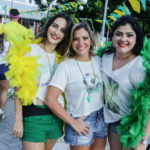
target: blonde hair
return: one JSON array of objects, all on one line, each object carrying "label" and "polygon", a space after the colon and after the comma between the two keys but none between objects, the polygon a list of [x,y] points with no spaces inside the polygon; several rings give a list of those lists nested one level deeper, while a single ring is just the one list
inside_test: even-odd
[{"label": "blonde hair", "polygon": [[72,47],[72,43],[74,34],[75,31],[82,28],[86,30],[89,34],[91,41],[92,44],[90,48],[89,54],[92,55],[94,50],[95,42],[94,40],[92,31],[89,25],[85,22],[81,22],[76,24],[72,27],[69,43],[69,47],[66,54],[65,58],[73,58],[76,54],[73,49]]}]

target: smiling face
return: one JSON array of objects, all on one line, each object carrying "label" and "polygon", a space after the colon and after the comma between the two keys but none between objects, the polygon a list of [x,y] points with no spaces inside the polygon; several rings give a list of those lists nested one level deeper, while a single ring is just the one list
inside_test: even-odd
[{"label": "smiling face", "polygon": [[73,36],[72,47],[75,53],[75,57],[78,58],[83,58],[81,57],[89,58],[89,52],[92,44],[90,36],[88,32],[88,31],[83,28],[82,28],[75,30]]},{"label": "smiling face", "polygon": [[64,38],[65,36],[65,32],[67,24],[66,20],[63,18],[59,17],[58,19],[57,17],[49,27],[47,33],[47,39],[50,44],[56,45],[60,43]]},{"label": "smiling face", "polygon": [[114,46],[116,49],[116,53],[117,53],[121,55],[126,55],[130,54],[128,55],[132,54],[132,50],[136,43],[136,34],[132,28],[129,24],[125,24],[127,25],[122,25],[117,28],[114,33],[112,39],[112,43],[113,41]]}]

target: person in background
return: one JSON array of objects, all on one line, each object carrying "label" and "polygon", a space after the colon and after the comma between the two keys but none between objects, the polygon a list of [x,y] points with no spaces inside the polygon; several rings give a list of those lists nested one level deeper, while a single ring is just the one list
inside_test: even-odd
[{"label": "person in background", "polygon": [[14,39],[16,40],[18,39],[23,41],[23,39],[24,41],[27,35],[28,37],[28,30],[22,25],[18,23],[18,21],[20,17],[19,15],[20,15],[19,11],[18,10],[13,8],[14,9],[11,9],[9,13],[9,18],[10,16],[11,21],[6,24],[3,24],[3,30],[5,37],[6,40],[11,43],[12,41],[13,43]]},{"label": "person in background", "polygon": [[96,49],[95,54],[99,48],[101,44],[100,36],[100,32],[96,30],[94,30],[93,33],[93,35],[95,43],[95,51]]},{"label": "person in background", "polygon": [[22,24],[22,25],[28,29],[30,29],[30,21],[25,19],[23,19]]},{"label": "person in background", "polygon": [[[0,33],[4,33],[5,40],[9,42],[10,44],[10,46],[16,41],[14,40],[19,41],[22,43],[25,40],[27,36],[33,38],[34,38],[34,37],[33,33],[31,33],[29,34],[28,30],[22,25],[19,23],[18,22],[18,21],[20,17],[19,15],[21,14],[19,13],[18,9],[11,9],[9,13],[9,18],[10,16],[11,21],[6,24],[0,24]],[[8,89],[8,97],[12,96],[14,93],[14,88],[12,87]]]},{"label": "person in background", "polygon": [[33,39],[35,38],[34,34],[35,36],[33,29],[31,29],[30,25],[30,21],[29,20],[25,20],[25,18],[22,22],[22,25],[28,29],[28,34],[32,40]]},{"label": "person in background", "polygon": [[2,15],[0,15],[0,23],[2,23]]},{"label": "person in background", "polygon": [[5,72],[9,71],[8,70],[8,64],[7,66],[5,61],[3,61],[3,59],[8,52],[9,48],[9,42],[5,41],[4,38],[4,34],[0,34],[0,120],[4,119],[4,110],[7,100],[7,95],[9,86],[9,82],[10,81],[6,80]]},{"label": "person in background", "polygon": [[[46,98],[45,104],[49,107],[52,112],[58,116],[58,117],[66,122],[65,131],[65,135],[64,139],[70,146],[70,150],[103,150],[105,149],[107,134],[107,126],[104,122],[103,115],[103,85],[101,75],[101,71],[100,67],[102,62],[98,56],[93,56],[94,46],[95,45],[91,29],[87,23],[82,22],[74,25],[71,32],[71,36],[69,44],[69,49],[67,53],[67,59],[61,63],[58,67],[49,85]],[[58,103],[57,99],[64,91],[67,103],[67,111]]]},{"label": "person in background", "polygon": [[[63,122],[51,112],[45,104],[45,96],[47,91],[48,85],[55,71],[60,56],[63,57],[68,47],[69,40],[70,36],[70,30],[73,24],[71,18],[67,15],[63,13],[59,13],[49,19],[43,31],[39,37],[42,40],[36,44],[31,44],[31,51],[24,57],[33,56],[38,56],[38,64],[40,64],[39,70],[40,74],[37,79],[38,89],[35,97],[31,105],[27,106],[22,106],[21,99],[17,96],[15,97],[16,115],[16,119],[13,131],[12,131],[15,136],[22,139],[23,146],[23,150],[51,150],[54,145],[56,140],[63,135]],[[58,98],[60,103],[63,104],[63,97]],[[31,89],[25,89],[26,91]],[[19,90],[19,88],[16,89]]]},{"label": "person in background", "polygon": [[[127,15],[117,19],[117,20],[112,27],[112,31],[110,35],[111,41],[112,39],[113,46],[105,51],[102,57],[102,76],[104,83],[104,94],[105,98],[104,115],[105,122],[108,123],[108,129],[109,133],[108,135],[108,139],[110,146],[110,150],[123,150],[123,145],[120,141],[120,136],[118,133],[117,128],[120,124],[121,120],[128,114],[130,114],[130,108],[131,102],[130,100],[132,96],[131,91],[137,87],[139,83],[144,81],[145,77],[145,69],[142,64],[143,62],[142,56],[139,56],[143,46],[143,34],[141,29],[138,23],[132,16]],[[143,141],[147,140],[150,133],[150,121],[148,121],[145,130],[146,135],[145,135],[140,143],[136,146],[135,150],[146,150],[146,145]]]}]

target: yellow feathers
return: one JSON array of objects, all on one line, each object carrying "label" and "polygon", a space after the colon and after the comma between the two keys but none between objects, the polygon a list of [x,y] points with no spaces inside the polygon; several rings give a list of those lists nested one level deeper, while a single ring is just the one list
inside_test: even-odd
[{"label": "yellow feathers", "polygon": [[0,33],[1,35],[4,31],[3,28],[3,24],[0,23]]},{"label": "yellow feathers", "polygon": [[10,85],[14,87],[18,87],[19,88],[18,92],[16,92],[17,95],[20,99],[23,105],[28,105],[32,104],[38,88],[37,85],[37,81],[36,81],[39,74],[38,68],[40,65],[41,64],[37,64],[37,61],[38,57],[25,56],[27,53],[31,51],[31,47],[29,45],[31,41],[28,39],[24,40],[24,41],[22,44],[19,39],[16,39],[11,42],[11,45],[10,50],[6,57],[7,60],[8,58],[9,70],[6,74],[7,79],[10,81]]},{"label": "yellow feathers", "polygon": [[[9,52],[6,56],[5,59],[7,59],[7,64],[9,64],[9,70],[10,71],[6,72],[6,76],[9,81],[11,86],[19,88],[19,89],[16,93],[18,97],[21,101],[22,105],[26,106],[32,104],[35,97],[38,89],[37,82],[40,73],[37,68],[41,66],[41,64],[37,64],[37,59],[41,56],[37,57],[28,56],[28,54],[31,50],[30,43],[38,43],[44,40],[41,38],[38,39],[34,41],[31,41],[30,38],[27,39],[23,41],[18,38],[19,39],[13,39],[11,42],[11,46]],[[60,54],[56,53],[57,60],[57,64],[61,62],[63,59],[63,58]]]}]

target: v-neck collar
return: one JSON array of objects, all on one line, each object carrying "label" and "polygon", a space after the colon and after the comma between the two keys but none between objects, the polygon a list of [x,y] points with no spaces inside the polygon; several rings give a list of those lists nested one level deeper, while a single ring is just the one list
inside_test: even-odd
[{"label": "v-neck collar", "polygon": [[119,68],[114,70],[112,70],[113,66],[113,61],[114,53],[112,53],[111,58],[111,66],[110,64],[111,68],[111,71],[114,72],[115,72],[126,69],[127,67],[128,69],[128,65],[129,66],[136,61],[139,57],[140,56],[137,56],[130,61],[126,64]]}]

